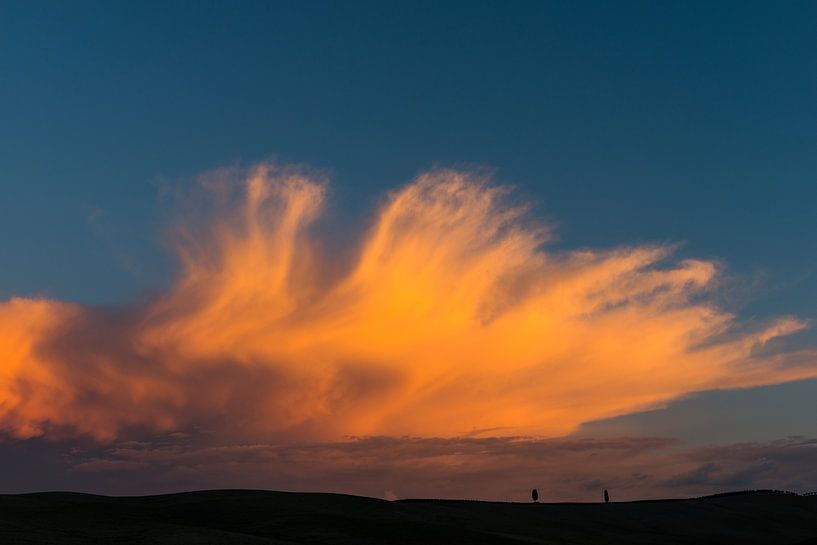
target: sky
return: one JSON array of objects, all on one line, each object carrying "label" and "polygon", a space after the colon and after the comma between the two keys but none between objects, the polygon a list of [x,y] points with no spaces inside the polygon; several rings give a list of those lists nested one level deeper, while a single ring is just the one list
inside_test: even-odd
[{"label": "sky", "polygon": [[534,486],[547,501],[596,501],[603,487],[623,499],[690,496],[743,488],[816,489],[814,401],[817,397],[817,212],[817,57],[814,3],[415,2],[60,3],[0,1],[0,428],[0,459],[11,474],[0,485],[3,492],[66,489],[125,495],[220,487],[334,491],[392,498],[413,496],[524,500]]}]

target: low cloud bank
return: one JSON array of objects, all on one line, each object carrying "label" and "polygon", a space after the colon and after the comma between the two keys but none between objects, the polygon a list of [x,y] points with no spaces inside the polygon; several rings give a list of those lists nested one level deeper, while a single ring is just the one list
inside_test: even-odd
[{"label": "low cloud bank", "polygon": [[530,489],[536,487],[544,501],[600,501],[604,487],[618,500],[698,496],[725,491],[765,488],[784,489],[800,492],[817,490],[817,468],[813,462],[817,449],[817,440],[795,437],[779,441],[684,448],[676,440],[664,438],[558,439],[503,438],[415,438],[369,437],[326,443],[309,443],[282,445],[258,443],[208,445],[209,440],[193,435],[170,437],[154,442],[128,442],[101,449],[78,449],[65,460],[67,473],[93,490],[120,493],[150,493],[209,488],[261,488],[281,490],[351,493],[386,498],[428,497],[520,501],[529,501]]}]

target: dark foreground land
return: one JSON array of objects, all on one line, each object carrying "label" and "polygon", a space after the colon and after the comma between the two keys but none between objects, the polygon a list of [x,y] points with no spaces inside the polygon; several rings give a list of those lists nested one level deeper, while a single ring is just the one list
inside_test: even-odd
[{"label": "dark foreground land", "polygon": [[297,543],[328,544],[530,544],[534,543],[585,544],[682,544],[691,543],[780,544],[799,543],[817,545],[817,496],[803,497],[790,494],[758,492],[697,499],[601,504],[525,504],[437,500],[408,500],[393,502],[345,495],[226,490],[143,497],[110,497],[68,493],[49,493],[0,496],[0,544],[58,544],[93,543],[116,544],[274,544]]}]

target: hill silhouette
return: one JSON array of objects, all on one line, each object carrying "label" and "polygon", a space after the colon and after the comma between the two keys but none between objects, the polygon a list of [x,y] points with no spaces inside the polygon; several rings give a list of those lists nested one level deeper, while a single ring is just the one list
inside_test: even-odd
[{"label": "hill silhouette", "polygon": [[413,500],[389,501],[348,495],[240,490],[217,490],[142,497],[114,497],[58,492],[0,496],[0,542],[17,544],[144,543],[193,545],[197,544],[415,544],[529,544],[533,543],[676,544],[706,543],[735,544],[817,544],[817,496],[807,497],[775,492],[758,492],[722,495],[696,499],[587,504],[579,503],[534,504],[446,500]]}]

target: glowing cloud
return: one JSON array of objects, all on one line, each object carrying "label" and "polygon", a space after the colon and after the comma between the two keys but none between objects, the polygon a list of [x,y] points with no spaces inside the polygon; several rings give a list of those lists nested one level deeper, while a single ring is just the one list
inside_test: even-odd
[{"label": "glowing cloud", "polygon": [[669,262],[671,248],[656,246],[554,254],[544,250],[549,231],[525,220],[526,208],[507,204],[507,191],[474,174],[443,170],[427,173],[388,198],[346,268],[337,265],[351,257],[324,245],[314,227],[324,201],[324,185],[300,173],[261,165],[239,182],[227,175],[203,184],[214,211],[202,225],[181,221],[176,242],[182,270],[165,295],[133,308],[102,310],[50,301],[14,298],[0,306],[0,425],[16,437],[86,434],[105,441],[134,430],[208,429],[224,435],[330,439],[348,435],[558,435],[570,432],[582,422],[656,406],[691,391],[767,384],[817,376],[813,352],[764,354],[763,347],[770,340],[803,329],[804,322],[785,317],[751,332],[706,298],[719,272],[713,263],[696,260]]}]

